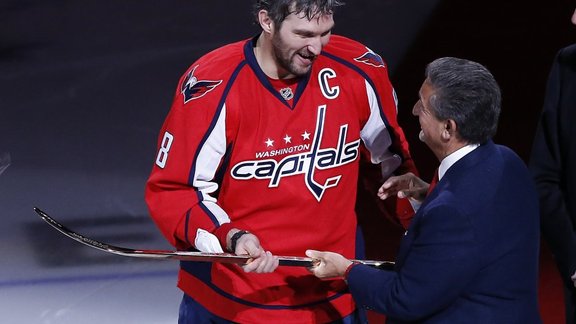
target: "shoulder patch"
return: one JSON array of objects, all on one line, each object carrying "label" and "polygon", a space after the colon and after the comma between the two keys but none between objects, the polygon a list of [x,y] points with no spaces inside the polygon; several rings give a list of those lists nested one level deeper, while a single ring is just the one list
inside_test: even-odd
[{"label": "shoulder patch", "polygon": [[213,90],[222,83],[222,80],[198,80],[194,73],[198,65],[197,65],[188,73],[182,83],[181,88],[181,92],[184,97],[184,104],[191,100],[199,98],[203,96],[209,92]]},{"label": "shoulder patch", "polygon": [[359,62],[376,67],[385,67],[385,64],[381,56],[377,54],[368,48],[366,48],[367,52],[362,55],[361,56],[354,59],[355,61]]}]

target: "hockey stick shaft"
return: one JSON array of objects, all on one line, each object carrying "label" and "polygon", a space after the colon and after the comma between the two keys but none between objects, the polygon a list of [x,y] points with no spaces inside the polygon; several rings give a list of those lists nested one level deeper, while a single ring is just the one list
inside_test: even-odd
[{"label": "hockey stick shaft", "polygon": [[[87,237],[73,231],[60,223],[39,208],[34,207],[34,211],[47,223],[64,235],[76,241],[91,247],[105,252],[123,256],[132,257],[154,259],[205,262],[211,262],[230,263],[242,265],[249,263],[252,259],[246,255],[238,255],[227,253],[212,253],[181,251],[153,250],[139,250],[116,246],[104,243]],[[305,257],[283,256],[278,256],[280,265],[285,266],[291,266],[312,267],[319,261],[314,259]],[[385,269],[393,267],[394,263],[389,261],[351,260],[356,262]]]}]

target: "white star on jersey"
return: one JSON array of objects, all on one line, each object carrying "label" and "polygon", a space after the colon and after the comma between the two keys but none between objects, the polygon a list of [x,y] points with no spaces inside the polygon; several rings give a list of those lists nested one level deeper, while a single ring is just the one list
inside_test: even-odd
[{"label": "white star on jersey", "polygon": [[286,134],[284,138],[286,144],[289,143],[291,143],[291,138],[290,136]]},{"label": "white star on jersey", "polygon": [[273,146],[274,141],[269,138],[265,141],[265,142],[267,146],[268,147],[269,147]]},{"label": "white star on jersey", "polygon": [[310,132],[309,134],[306,130],[301,136],[303,137],[303,140],[310,140]]}]

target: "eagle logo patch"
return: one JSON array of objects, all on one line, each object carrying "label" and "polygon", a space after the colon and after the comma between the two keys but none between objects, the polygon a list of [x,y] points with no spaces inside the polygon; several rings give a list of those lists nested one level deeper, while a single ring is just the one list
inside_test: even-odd
[{"label": "eagle logo patch", "polygon": [[207,80],[198,80],[194,73],[198,65],[197,65],[187,74],[181,86],[181,92],[184,97],[184,104],[191,100],[199,98],[203,96],[209,92],[213,90],[222,83],[222,80],[215,81]]},{"label": "eagle logo patch", "polygon": [[385,64],[381,56],[377,54],[368,48],[367,47],[367,52],[361,56],[354,59],[355,61],[374,66],[375,67],[385,67]]}]

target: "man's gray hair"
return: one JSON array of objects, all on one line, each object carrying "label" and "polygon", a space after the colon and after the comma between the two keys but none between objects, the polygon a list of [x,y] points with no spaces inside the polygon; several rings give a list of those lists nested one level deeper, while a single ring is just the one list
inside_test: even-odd
[{"label": "man's gray hair", "polygon": [[492,138],[496,133],[501,107],[501,92],[496,80],[486,67],[473,61],[451,57],[445,57],[434,60],[427,66],[425,74],[435,92],[429,102],[437,118],[443,120],[451,119],[456,122],[458,129],[458,135],[464,140],[470,143],[481,144]]}]

